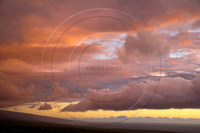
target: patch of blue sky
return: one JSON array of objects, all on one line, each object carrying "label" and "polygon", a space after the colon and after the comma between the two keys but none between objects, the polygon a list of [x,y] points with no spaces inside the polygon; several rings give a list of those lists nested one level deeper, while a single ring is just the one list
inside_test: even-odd
[{"label": "patch of blue sky", "polygon": [[180,32],[176,30],[160,29],[155,31],[157,32],[155,33],[162,34],[166,34],[170,36],[171,37],[175,36]]},{"label": "patch of blue sky", "polygon": [[[104,37],[108,36],[107,35],[98,37],[91,37],[93,36],[84,39],[78,42],[80,45],[82,43],[90,45],[90,44],[97,43],[101,43],[101,44],[106,46],[106,44],[110,43],[108,42],[120,42],[125,41],[127,34],[128,33],[118,33],[115,38],[105,40]],[[118,46],[118,47],[122,47],[121,43],[119,43]]]},{"label": "patch of blue sky", "polygon": [[101,42],[101,44],[104,48],[105,46],[105,49],[104,54],[101,54],[95,55],[91,58],[102,60],[108,60],[112,59],[117,58],[117,55],[115,53],[116,49],[121,48],[124,44],[126,40],[127,33],[123,33],[119,34],[116,38],[112,38],[112,40],[106,40]]},{"label": "patch of blue sky", "polygon": [[189,32],[200,32],[200,28],[196,28],[198,29],[191,29],[187,31]]},{"label": "patch of blue sky", "polygon": [[180,32],[174,31],[170,31],[169,34],[169,36],[175,36]]},{"label": "patch of blue sky", "polygon": [[37,72],[42,72],[49,73],[56,72],[54,73],[59,72],[63,72],[65,70],[34,70]]},{"label": "patch of blue sky", "polygon": [[115,55],[110,56],[102,55],[94,55],[92,58],[100,60],[108,60],[113,59],[118,57]]},{"label": "patch of blue sky", "polygon": [[170,53],[169,56],[171,58],[181,58],[188,55],[192,53],[191,51],[188,51],[184,49],[179,49],[181,50],[177,50],[177,52]]},{"label": "patch of blue sky", "polygon": [[127,33],[120,33],[122,34],[117,34],[119,35],[115,38],[112,38],[112,40],[106,40],[102,42],[102,45],[105,46],[113,47],[117,48],[121,48],[125,42],[126,40]]}]

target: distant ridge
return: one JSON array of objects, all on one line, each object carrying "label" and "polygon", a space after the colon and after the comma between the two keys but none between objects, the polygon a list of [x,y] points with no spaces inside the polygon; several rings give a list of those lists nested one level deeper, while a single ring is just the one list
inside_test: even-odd
[{"label": "distant ridge", "polygon": [[75,123],[74,121],[70,120],[63,119],[51,117],[46,116],[42,116],[30,114],[17,112],[7,111],[0,110],[0,121],[22,121],[37,122],[44,122],[53,123],[64,124]]},{"label": "distant ridge", "polygon": [[114,127],[109,128],[109,129],[93,127],[85,124],[84,123],[76,122],[75,121],[62,119],[44,116],[41,116],[23,113],[7,111],[4,111],[0,110],[0,132],[4,132],[6,133],[13,132],[17,133],[20,132],[39,133],[45,133],[43,132],[52,133],[61,133],[59,132],[66,133],[123,133],[133,133],[131,132],[138,133],[166,133],[162,131],[146,131],[142,130],[126,129],[118,129]]}]

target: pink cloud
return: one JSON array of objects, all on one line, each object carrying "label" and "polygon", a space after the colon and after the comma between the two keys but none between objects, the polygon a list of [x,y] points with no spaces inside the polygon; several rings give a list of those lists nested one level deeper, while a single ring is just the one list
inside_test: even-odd
[{"label": "pink cloud", "polygon": [[[187,80],[180,77],[178,77],[172,78],[168,77],[166,78],[162,78],[160,81],[158,90],[154,93],[156,86],[156,81],[152,81],[151,86],[147,91],[146,88],[146,84],[142,83],[132,82],[127,86],[122,87],[121,89],[126,89],[126,91],[119,92],[120,90],[115,91],[117,92],[111,93],[108,91],[109,93],[101,93],[102,90],[97,91],[92,90],[88,90],[88,92],[89,98],[85,98],[80,102],[77,104],[73,104],[69,105],[62,110],[65,111],[82,111],[102,109],[107,110],[119,110],[136,109],[143,108],[154,109],[161,108],[159,109],[178,108],[199,108],[200,106],[198,97],[200,96],[199,90],[199,86],[198,82],[200,81],[200,77],[197,77],[191,81],[192,80]],[[116,97],[124,97],[118,101],[116,101]],[[102,100],[109,99],[110,101],[111,102],[106,102]],[[143,93],[145,97],[140,97],[143,95]],[[151,101],[152,95],[153,99]],[[119,93],[117,94],[117,95],[114,93]],[[149,102],[150,99],[151,100],[150,103]],[[145,94],[144,92],[146,90]],[[139,101],[137,100],[140,99]]]}]

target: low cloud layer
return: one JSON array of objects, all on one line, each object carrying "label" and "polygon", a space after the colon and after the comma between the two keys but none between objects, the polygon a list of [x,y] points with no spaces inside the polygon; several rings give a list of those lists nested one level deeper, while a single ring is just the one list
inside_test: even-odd
[{"label": "low cloud layer", "polygon": [[23,101],[32,101],[33,97],[34,99],[34,94],[36,90],[36,87],[32,84],[26,86],[22,86],[22,82],[21,84],[17,83],[18,82],[21,80],[16,77],[12,77],[12,78],[6,74],[0,72],[0,87],[1,91],[0,96],[0,107],[4,107],[14,105],[21,104],[25,102]]},{"label": "low cloud layer", "polygon": [[38,110],[51,110],[52,108],[50,104],[46,103],[45,103],[39,107]]},{"label": "low cloud layer", "polygon": [[[119,90],[115,92],[109,91],[107,89],[107,93],[101,93],[101,89],[100,91],[91,90],[91,89],[88,90],[89,98],[84,98],[81,102],[77,104],[73,104],[69,105],[62,110],[65,111],[79,111],[96,110],[100,109],[109,110],[118,110],[137,109],[145,108],[152,109],[158,109],[181,108],[199,108],[200,106],[199,100],[200,94],[200,89],[199,85],[200,77],[197,77],[191,81],[180,77],[175,77],[173,78],[169,77],[165,77],[167,78],[162,78],[160,81],[158,90],[155,90],[158,82],[154,81],[152,82],[150,88],[146,89],[146,84],[133,82],[128,85],[123,87]],[[118,100],[117,101],[116,97],[122,97],[122,99]],[[145,90],[146,90],[146,92],[142,98],[141,97],[143,94]],[[105,102],[105,100],[110,100],[110,102]],[[121,91],[121,89],[125,89],[125,91]],[[151,99],[152,95],[153,97],[152,101]]]}]

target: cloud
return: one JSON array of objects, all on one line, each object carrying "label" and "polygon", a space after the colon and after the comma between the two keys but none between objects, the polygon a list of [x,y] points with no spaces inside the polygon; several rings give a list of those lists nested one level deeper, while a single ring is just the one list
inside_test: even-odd
[{"label": "cloud", "polygon": [[192,23],[192,26],[195,30],[195,28],[199,28],[200,26],[200,20],[197,20]]},{"label": "cloud", "polygon": [[[58,3],[55,1],[42,2],[36,1],[29,2],[25,1],[16,2],[3,0],[1,3],[1,11],[0,16],[2,20],[0,26],[1,31],[0,34],[2,38],[1,40],[1,44],[7,45],[15,43],[22,45],[26,45],[28,43],[40,43],[45,42],[52,30],[63,20],[78,12],[94,8],[108,8],[122,11],[127,13],[135,18],[132,22],[126,16],[126,20],[122,17],[123,20],[130,22],[136,30],[142,28],[154,28],[159,25],[168,24],[172,22],[176,22],[180,20],[186,19],[187,20],[199,16],[199,1],[197,0],[190,1],[184,0],[178,0],[172,3],[165,0],[155,0],[147,3],[144,1],[129,0],[125,2],[121,0],[113,0],[109,1],[109,2],[105,0],[101,1],[93,0],[95,1],[87,0],[83,2],[77,1],[63,1]],[[128,30],[126,25],[116,20],[112,19],[107,19],[100,17],[101,18],[90,19],[77,26],[85,31],[92,31],[92,30],[96,32],[101,31],[115,31]],[[117,18],[121,18],[122,15],[116,14],[111,11],[106,13],[111,15]],[[104,10],[103,12],[97,12],[97,14],[105,14]],[[89,5],[85,3],[90,3]],[[87,15],[84,14],[83,17]]]},{"label": "cloud", "polygon": [[[42,28],[44,23],[40,20],[45,19],[51,19],[51,15],[49,11],[45,10],[42,7],[44,3],[45,6],[45,3],[36,2],[29,2],[23,1],[19,2],[15,2],[1,1],[1,11],[0,16],[3,21],[1,21],[0,26],[1,31],[0,34],[2,38],[1,41],[1,45],[7,45],[11,44],[16,43],[20,44],[25,43],[30,41],[31,40],[27,38],[27,31],[34,33],[35,32],[34,30],[39,27]],[[34,24],[31,22],[34,21]],[[39,20],[39,24],[38,22]]]},{"label": "cloud", "polygon": [[90,81],[81,81],[80,83],[79,81],[79,86],[82,88],[88,88],[99,87],[101,85],[98,83],[94,83]]},{"label": "cloud", "polygon": [[[198,108],[200,107],[199,100],[200,93],[199,89],[199,84],[200,78],[198,77],[192,80],[187,80],[180,77],[165,77],[160,80],[159,87],[155,94],[154,93],[156,86],[156,81],[152,82],[149,89],[147,89],[146,93],[144,93],[146,86],[146,84],[142,83],[132,82],[127,86],[122,87],[121,89],[126,89],[127,93],[123,92],[116,94],[119,90],[109,95],[110,90],[108,91],[109,93],[101,93],[101,90],[97,91],[92,90],[88,90],[88,92],[89,98],[85,98],[80,102],[77,104],[71,104],[64,108],[63,111],[79,111],[96,110],[100,109],[109,110],[125,110],[129,108],[134,110],[135,109],[145,108],[150,109],[155,109],[184,108]],[[116,101],[116,96],[119,97],[124,97],[118,101]],[[153,98],[149,104],[147,106],[147,104],[153,95]],[[110,102],[105,102],[106,98],[110,100]],[[142,98],[140,97],[144,94],[142,93],[146,94]],[[141,100],[137,100],[141,98]]]},{"label": "cloud", "polygon": [[[45,46],[30,46],[32,45],[26,46],[20,46],[16,45],[6,46],[1,46],[0,49],[0,61],[4,61],[12,59],[16,59],[22,61],[31,65],[41,65],[42,55],[43,55],[43,61],[44,65],[51,62],[52,57],[53,59],[53,63],[57,63],[68,62],[71,55],[72,53],[71,61],[71,62],[76,61],[80,58],[80,55],[84,49],[84,48],[88,46],[86,44],[82,44],[78,46],[61,46],[57,47],[53,57],[52,56],[53,53],[52,52],[55,46],[55,45],[46,47],[44,55],[42,54],[43,50],[44,50]],[[102,52],[102,49],[100,44],[98,44],[94,43],[92,48],[91,46],[87,51],[88,52],[83,54],[87,55],[88,53],[88,55]],[[72,54],[73,49],[74,51]]]},{"label": "cloud", "polygon": [[46,103],[45,103],[39,107],[38,110],[51,110],[52,108],[50,104]]},{"label": "cloud", "polygon": [[80,98],[80,94],[79,93],[75,91],[76,92],[71,92],[73,91],[69,89],[69,88],[61,86],[58,82],[55,81],[54,83],[54,87],[52,92],[50,96],[49,95],[49,100],[47,101],[67,101],[65,100],[71,98],[74,99]]},{"label": "cloud", "polygon": [[29,108],[34,108],[38,105],[35,104],[31,104],[33,105],[29,106]]},{"label": "cloud", "polygon": [[18,81],[21,81],[17,79],[17,78],[9,76],[8,75],[4,73],[0,73],[0,87],[1,91],[0,96],[0,107],[4,107],[9,106],[16,105],[24,103],[25,100],[26,102],[30,101],[34,98],[34,94],[36,90],[35,86],[33,85],[23,86],[19,84],[15,83]]},{"label": "cloud", "polygon": [[[43,101],[64,100],[69,97],[76,98],[80,98],[80,94],[71,91],[70,82],[77,83],[78,79],[76,67],[82,51],[87,45],[83,44],[76,48],[71,59],[71,64],[70,73],[68,73],[68,60],[72,51],[76,46],[77,42],[95,33],[112,32],[112,34],[125,33],[129,34],[126,40],[126,44],[117,54],[122,62],[136,61],[139,57],[142,61],[147,60],[153,54],[157,55],[158,50],[154,40],[156,38],[160,47],[164,45],[164,49],[160,49],[162,54],[166,55],[170,52],[176,52],[177,49],[182,48],[190,50],[198,50],[198,37],[198,33],[191,33],[184,30],[178,30],[178,34],[169,37],[173,31],[180,27],[189,26],[184,24],[192,23],[193,29],[198,28],[199,20],[200,5],[198,0],[190,1],[185,0],[170,2],[163,0],[154,0],[150,2],[133,0],[128,0],[125,2],[121,0],[104,0],[100,1],[96,0],[87,0],[83,2],[74,0],[58,2],[54,1],[43,2],[37,1],[28,2],[23,0],[18,2],[2,0],[0,3],[0,17],[2,21],[0,23],[0,34],[1,38],[0,45],[0,75],[1,82],[0,91],[5,92],[0,95],[0,106],[2,107],[14,105],[36,100]],[[51,72],[51,65],[52,53],[56,41],[68,24],[73,24],[70,22],[64,25],[59,29],[49,43],[44,54],[43,70],[40,69],[42,52],[45,47],[45,43],[53,29],[65,19],[78,12],[95,8],[108,8],[122,11],[131,15],[134,19],[119,14],[112,11],[105,11],[91,12],[95,15],[107,15],[127,21],[134,29],[121,21],[106,17],[99,17],[86,20],[74,25],[63,37],[56,48],[53,60],[53,74]],[[200,61],[197,52],[181,58],[165,59],[164,71],[191,71],[198,68],[194,64]],[[110,72],[98,73],[96,80],[103,79],[112,82],[116,79],[121,76],[128,78],[148,72],[144,69],[137,65],[123,68],[123,73]],[[104,52],[100,44],[91,44],[93,45],[85,52],[82,66],[86,65],[91,66],[91,64],[84,64],[86,60],[94,65],[116,64],[117,60],[99,61],[95,63],[90,60],[93,54]],[[95,87],[104,86],[100,83],[94,84],[92,80],[91,82],[80,83],[81,87],[88,86]],[[167,28],[168,36],[154,34],[156,30],[166,31],[161,29],[162,27]],[[53,88],[51,80],[52,74],[55,80],[57,87]],[[86,71],[88,75],[93,75],[89,78],[95,79],[94,72],[90,71]],[[91,89],[87,93],[95,96],[98,92]],[[98,109],[95,103],[88,102],[88,106]],[[88,16],[83,14],[73,20],[79,20]],[[142,90],[144,84],[133,83]],[[106,104],[101,106],[102,108],[109,109],[109,105]],[[193,87],[194,92],[198,92],[198,87]],[[110,100],[116,100],[116,98],[112,99],[109,89],[109,95]],[[128,90],[136,90],[127,85]],[[129,104],[125,104],[120,106],[129,107]],[[131,36],[132,32],[139,37]],[[103,94],[99,94],[96,98],[100,98]],[[109,40],[114,39],[109,37],[104,39]],[[161,98],[163,95],[156,95]],[[197,84],[195,80],[192,84]],[[164,38],[159,40],[160,36]],[[134,72],[128,71],[134,69]],[[117,92],[117,95],[123,95]],[[112,109],[118,109],[117,106]],[[136,98],[140,93],[136,94]]]},{"label": "cloud", "polygon": [[137,33],[137,37],[136,37],[133,35],[128,35],[126,39],[126,41],[122,49],[120,49],[117,53],[118,56],[121,61],[126,63],[132,61],[138,60],[139,59],[143,59],[144,61],[145,57],[147,59],[152,58],[156,56],[158,57],[162,55],[167,55],[169,51],[169,48],[165,47],[165,50],[161,49],[163,44],[161,43],[164,43],[159,41],[148,31],[144,30],[141,30]]}]

